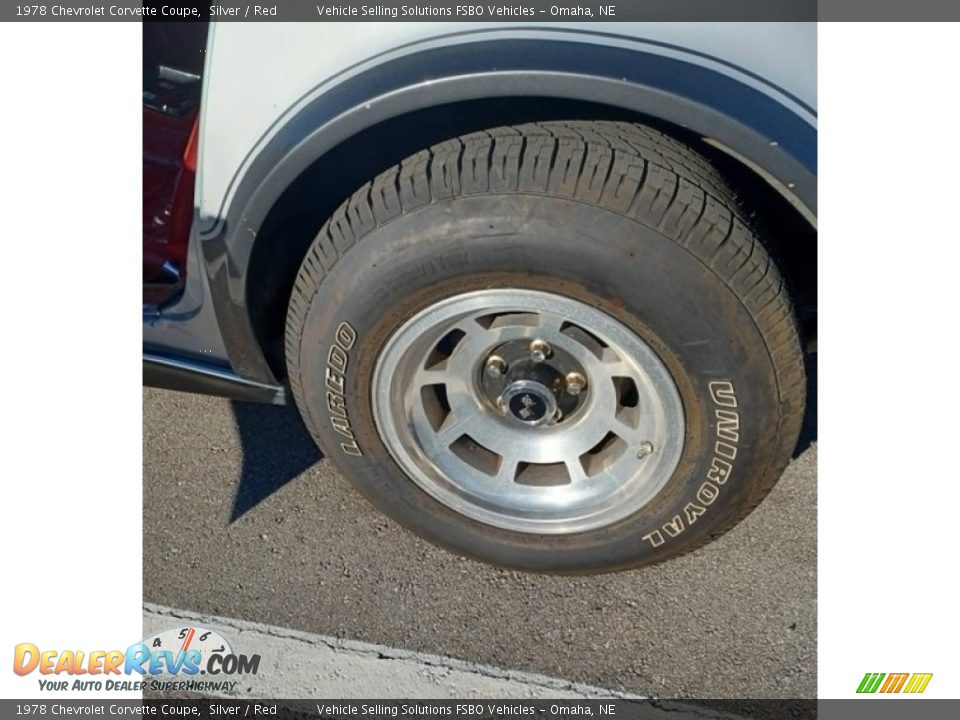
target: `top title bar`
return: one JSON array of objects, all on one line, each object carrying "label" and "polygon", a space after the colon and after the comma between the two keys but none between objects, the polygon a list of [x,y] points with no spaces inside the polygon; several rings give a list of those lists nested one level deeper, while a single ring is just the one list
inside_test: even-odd
[{"label": "top title bar", "polygon": [[621,2],[606,0],[573,2],[569,0],[509,0],[502,2],[423,0],[387,0],[364,2],[349,0],[268,0],[257,2],[226,0],[219,2],[170,2],[115,0],[104,2],[77,0],[4,5],[0,9],[0,20],[113,21],[233,21],[237,22],[284,21],[306,22],[371,21],[403,22],[420,21],[488,22],[495,21],[559,22],[776,20],[780,21],[817,20],[816,0],[627,0]]},{"label": "top title bar", "polygon": [[231,1],[217,2],[172,2],[117,0],[107,1],[62,0],[58,2],[0,4],[0,21],[128,21],[210,21],[258,22],[269,21],[319,22],[360,21],[399,22],[421,21],[482,22],[500,21],[541,23],[549,22],[696,21],[733,21],[960,20],[960,4],[951,0],[912,0],[909,4],[892,0],[719,0],[629,0],[621,1],[519,0],[483,3],[412,0],[403,1],[359,2],[348,0],[278,0],[256,3]]}]

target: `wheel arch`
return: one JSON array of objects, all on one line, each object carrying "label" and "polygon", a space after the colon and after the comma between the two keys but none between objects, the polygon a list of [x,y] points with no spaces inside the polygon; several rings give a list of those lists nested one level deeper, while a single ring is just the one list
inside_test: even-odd
[{"label": "wheel arch", "polygon": [[[772,196],[781,198],[805,224],[816,214],[816,134],[814,112],[787,93],[743,71],[695,56],[678,59],[648,47],[630,49],[574,42],[511,39],[476,42],[418,52],[358,75],[313,98],[283,122],[250,161],[218,217],[201,220],[201,239],[212,298],[232,365],[242,376],[269,383],[283,375],[282,320],[296,271],[316,230],[340,203],[367,180],[413,152],[437,141],[487,127],[550,119],[622,119],[651,123],[708,153],[721,149],[725,158]],[[302,221],[306,207],[315,214],[311,221]]]}]

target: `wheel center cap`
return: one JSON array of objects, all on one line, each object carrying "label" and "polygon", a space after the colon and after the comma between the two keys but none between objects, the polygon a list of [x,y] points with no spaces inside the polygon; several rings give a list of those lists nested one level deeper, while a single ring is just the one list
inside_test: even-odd
[{"label": "wheel center cap", "polygon": [[507,416],[520,423],[527,426],[538,426],[553,418],[557,410],[557,402],[555,397],[548,387],[538,382],[530,380],[517,380],[506,387],[498,403]]}]

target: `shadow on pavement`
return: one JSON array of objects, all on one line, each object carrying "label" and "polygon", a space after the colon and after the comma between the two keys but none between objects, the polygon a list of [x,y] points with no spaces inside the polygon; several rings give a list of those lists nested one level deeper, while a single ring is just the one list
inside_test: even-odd
[{"label": "shadow on pavement", "polygon": [[307,431],[295,406],[291,405],[280,407],[233,401],[231,405],[238,430],[243,457],[240,480],[230,516],[230,522],[234,522],[254,507],[323,458],[322,454]]}]

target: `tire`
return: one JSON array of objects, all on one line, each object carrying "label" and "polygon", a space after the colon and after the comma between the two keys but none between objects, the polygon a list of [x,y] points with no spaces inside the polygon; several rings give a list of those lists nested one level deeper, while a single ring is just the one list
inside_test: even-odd
[{"label": "tire", "polygon": [[[731,528],[763,500],[786,466],[797,441],[805,403],[805,376],[796,325],[784,282],[722,177],[696,152],[645,126],[608,122],[552,122],[494,129],[465,136],[417,153],[358,190],[324,225],[303,262],[289,305],[285,344],[291,390],[314,440],[372,503],[408,529],[453,551],[506,567],[543,572],[601,572],[641,566],[690,552]],[[553,333],[549,359],[538,365],[529,338],[540,331]],[[539,428],[526,425],[512,404],[525,389]],[[619,428],[583,455],[577,442],[607,425]],[[569,367],[598,371],[574,399]],[[501,365],[489,356],[494,338],[513,359]],[[458,422],[478,427],[445,446]],[[433,371],[448,373],[438,385],[424,379]],[[529,447],[537,462],[520,461]],[[438,340],[451,322],[459,326]]]}]

